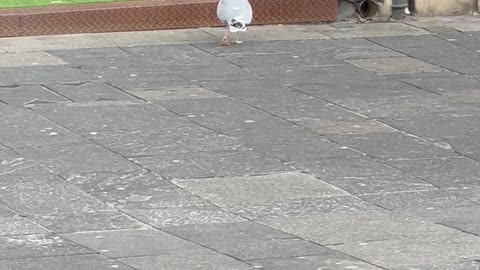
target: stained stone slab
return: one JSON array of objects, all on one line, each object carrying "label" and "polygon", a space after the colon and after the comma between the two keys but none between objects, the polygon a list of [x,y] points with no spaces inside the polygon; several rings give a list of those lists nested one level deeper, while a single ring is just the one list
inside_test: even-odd
[{"label": "stained stone slab", "polygon": [[179,188],[175,187],[173,188],[165,188],[141,190],[115,190],[93,193],[91,194],[110,205],[114,206],[119,209],[146,209],[165,208],[170,207],[174,208],[179,207],[207,207],[212,205],[209,202],[201,199]]},{"label": "stained stone slab", "polygon": [[38,269],[61,270],[67,269],[72,270],[82,270],[86,269],[93,270],[108,270],[112,269],[125,270],[135,270],[132,268],[107,257],[100,255],[78,255],[76,256],[60,256],[54,257],[32,258],[9,260],[3,260],[0,266],[0,270],[33,270]]},{"label": "stained stone slab", "polygon": [[233,138],[212,131],[197,125],[183,127],[171,128],[166,127],[165,129],[152,131],[148,130],[144,130],[131,131],[127,130],[105,131],[90,133],[86,133],[85,136],[115,152],[127,157],[144,156],[178,153],[185,153],[207,151],[224,151],[247,150],[247,147]]},{"label": "stained stone slab", "polygon": [[174,45],[152,46],[146,46],[126,47],[122,49],[146,60],[153,63],[158,64],[161,66],[166,65],[176,64],[195,65],[193,64],[199,65],[218,61],[215,57],[210,54],[191,45],[187,44],[176,44]]},{"label": "stained stone slab", "polygon": [[402,215],[398,213],[394,213],[383,210],[370,210],[359,212],[339,212],[319,214],[310,216],[300,217],[270,217],[259,220],[261,223],[274,228],[303,238],[322,245],[337,245],[350,243],[380,241],[387,239],[391,239],[414,240],[429,237],[434,237],[457,232],[457,231],[434,223],[428,222]]},{"label": "stained stone slab", "polygon": [[0,54],[0,67],[11,67],[34,66],[59,65],[65,65],[66,63],[62,61],[62,60],[51,55],[46,52],[39,51],[37,52],[19,52]]},{"label": "stained stone slab", "polygon": [[385,268],[392,269],[426,265],[446,264],[457,261],[467,261],[479,258],[480,240],[478,237],[458,232],[458,233],[447,235],[441,237],[404,241],[406,240],[390,240],[371,242],[353,243],[344,245],[330,246],[332,248],[346,254]]},{"label": "stained stone slab", "polygon": [[117,231],[105,231],[80,233],[62,234],[62,236],[93,250],[112,258],[135,256],[158,255],[183,252],[202,251],[202,248],[193,244],[163,232],[155,230],[119,230]]},{"label": "stained stone slab", "polygon": [[49,232],[46,229],[32,222],[25,218],[17,216],[13,217],[9,217],[3,218],[0,215],[0,236],[7,236],[27,234],[45,234]]},{"label": "stained stone slab", "polygon": [[309,175],[293,172],[289,173],[273,174],[263,176],[201,179],[179,180],[173,182],[182,188],[215,204],[222,206],[243,205],[259,205],[275,201],[306,198],[317,198],[348,195],[347,193]]},{"label": "stained stone slab", "polygon": [[265,204],[259,205],[235,206],[225,207],[228,211],[254,220],[269,217],[283,216],[284,217],[302,217],[320,214],[322,213],[349,212],[363,211],[368,210],[377,209],[377,207],[370,203],[352,196],[335,196],[337,197],[317,198],[307,198],[287,200],[270,202]]},{"label": "stained stone slab", "polygon": [[224,97],[224,96],[207,89],[199,87],[179,87],[175,88],[157,89],[152,90],[134,91],[128,91],[135,96],[151,102],[167,100],[187,99],[216,98],[220,98]]},{"label": "stained stone slab", "polygon": [[447,72],[437,73],[435,72],[433,73],[400,74],[390,75],[389,77],[411,84],[423,89],[440,93],[456,92],[462,90],[475,90],[480,88],[480,81],[477,79],[463,75],[451,72]]},{"label": "stained stone slab", "polygon": [[447,270],[451,269],[462,270],[479,270],[480,268],[480,262],[478,261],[467,261],[465,262],[459,262],[436,265],[430,265],[418,266],[410,267],[399,269],[397,270]]},{"label": "stained stone slab", "polygon": [[160,73],[157,66],[154,70],[145,70],[141,69],[128,72],[123,71],[119,72],[111,72],[108,74],[102,73],[98,73],[97,78],[102,79],[111,84],[125,91],[130,91],[154,89],[172,87],[177,87],[194,86],[195,84],[177,74],[173,74],[169,72]]},{"label": "stained stone slab", "polygon": [[134,98],[102,82],[96,81],[98,82],[84,82],[69,84],[48,84],[44,86],[76,102],[88,101],[109,100],[130,100],[134,99]]},{"label": "stained stone slab", "polygon": [[240,217],[224,211],[216,207],[193,207],[179,208],[179,207],[155,209],[124,209],[123,211],[136,218],[154,227],[165,227],[180,226],[196,224],[205,224],[224,223],[241,222],[246,220]]},{"label": "stained stone slab", "polygon": [[4,260],[7,259],[17,259],[31,257],[42,257],[61,256],[81,254],[90,254],[95,253],[89,249],[56,235],[48,234],[34,234],[30,235],[8,236],[0,237],[0,259]]},{"label": "stained stone slab", "polygon": [[480,163],[464,157],[455,157],[451,158],[418,159],[409,160],[388,161],[389,164],[411,175],[418,177],[438,186],[444,188],[480,186]]},{"label": "stained stone slab", "polygon": [[375,72],[381,74],[395,74],[410,73],[433,72],[440,72],[444,71],[444,69],[422,61],[414,58],[406,57],[392,57],[388,58],[375,58],[365,59],[351,60],[347,60],[347,62],[364,69]]},{"label": "stained stone slab", "polygon": [[234,65],[223,62],[224,63],[213,63],[209,65],[173,65],[165,66],[165,69],[173,73],[178,76],[181,76],[190,80],[200,81],[201,80],[236,80],[255,79],[256,77],[249,72]]},{"label": "stained stone slab", "polygon": [[122,213],[115,211],[94,211],[92,212],[85,212],[69,213],[58,215],[36,215],[29,217],[31,219],[54,233],[65,233],[91,231],[109,230],[130,229],[139,229],[146,228],[147,226]]},{"label": "stained stone slab", "polygon": [[288,53],[276,53],[254,54],[243,53],[241,54],[226,54],[221,56],[224,60],[243,68],[255,67],[256,69],[261,68],[284,67],[292,67],[306,65],[314,65],[337,64],[342,64],[343,62],[339,59],[329,56],[315,55],[313,54],[318,52],[313,49],[305,49],[312,54],[309,54],[295,51]]},{"label": "stained stone slab", "polygon": [[[6,86],[11,85],[37,84],[48,83],[61,83],[72,82],[89,81],[97,78],[93,75],[84,70],[74,67],[59,65],[61,66],[44,66],[24,67],[4,68],[0,67],[0,85]],[[22,76],[18,76],[18,74],[22,74]]]},{"label": "stained stone slab", "polygon": [[359,38],[366,37],[372,37],[395,36],[417,36],[430,33],[422,29],[417,28],[404,24],[378,23],[372,24],[356,24],[351,28],[334,28],[326,30],[322,33],[335,39]]},{"label": "stained stone slab", "polygon": [[450,45],[442,46],[433,47],[409,48],[402,48],[398,50],[411,57],[416,58],[422,60],[426,62],[431,62],[436,58],[440,57],[457,56],[468,55],[472,54],[472,50],[453,44],[448,44]]},{"label": "stained stone slab", "polygon": [[345,269],[372,270],[378,270],[383,269],[363,261],[341,254],[334,254],[330,255],[325,255],[305,256],[289,258],[269,259],[249,261],[256,269],[265,269],[288,270],[294,269],[299,270],[326,269],[332,269],[336,270]]},{"label": "stained stone slab", "polygon": [[17,85],[9,87],[0,87],[0,99],[9,104],[14,105],[22,105],[31,103],[36,102],[51,103],[60,102],[65,102],[69,101],[69,100],[51,91],[40,85],[28,85],[16,86]]},{"label": "stained stone slab", "polygon": [[384,194],[361,195],[360,197],[365,200],[369,201],[384,208],[391,210],[405,211],[409,211],[413,209],[434,209],[456,207],[461,207],[474,205],[475,203],[446,190],[428,190],[424,191],[419,191]]},{"label": "stained stone slab", "polygon": [[395,49],[408,48],[421,48],[425,47],[430,48],[433,50],[435,49],[430,47],[447,46],[452,44],[434,35],[422,35],[420,36],[402,36],[380,37],[374,37],[368,38],[368,40],[386,47]]},{"label": "stained stone slab", "polygon": [[[44,177],[38,178],[31,177],[24,178],[17,182],[2,184],[0,191],[4,204],[10,208],[24,215],[51,215],[78,212],[88,212],[98,210],[104,210],[109,209],[106,205],[89,195],[81,191],[76,187],[68,184],[61,180],[51,177]],[[36,199],[32,203],[32,198]]]},{"label": "stained stone slab", "polygon": [[33,110],[71,130],[78,132],[92,132],[104,130],[116,130],[120,129],[131,130],[135,130],[149,128],[160,129],[166,127],[175,127],[193,124],[187,120],[181,119],[159,106],[150,104],[144,105],[127,103],[123,104],[106,106],[98,103],[88,105],[80,106],[34,106]]},{"label": "stained stone slab", "polygon": [[22,178],[28,176],[50,175],[51,174],[48,170],[41,166],[31,160],[20,157],[15,157],[13,158],[3,159],[0,163],[0,182],[6,182],[11,181],[16,178]]},{"label": "stained stone slab", "polygon": [[162,179],[162,177],[146,171],[140,170],[141,171],[123,172],[109,172],[89,173],[73,175],[66,179],[69,182],[77,186],[85,192],[102,192],[116,190],[131,190],[135,189],[140,190],[146,190],[154,188],[170,188],[175,186],[169,182]]},{"label": "stained stone slab", "polygon": [[282,144],[252,145],[254,149],[278,158],[285,162],[300,162],[313,160],[317,160],[323,158],[333,158],[350,157],[361,156],[362,154],[351,149],[342,147],[322,138],[314,140],[296,141],[289,142]]},{"label": "stained stone slab", "polygon": [[477,65],[480,60],[480,54],[476,53],[471,54],[455,55],[454,56],[440,57],[435,58],[430,61],[432,64],[443,67],[450,70],[463,74],[468,75],[480,75],[480,67]]},{"label": "stained stone slab", "polygon": [[477,137],[479,136],[455,136],[453,137],[449,137],[443,138],[443,141],[451,146],[452,148],[466,156],[473,159],[477,161],[480,161],[480,149],[477,147],[479,138]]},{"label": "stained stone slab", "polygon": [[304,118],[299,119],[294,119],[293,122],[317,133],[322,135],[341,134],[363,134],[385,132],[393,132],[397,130],[384,124],[378,121],[373,120],[353,121],[333,121],[320,119]]},{"label": "stained stone slab", "polygon": [[417,137],[398,132],[393,133],[375,133],[356,135],[347,135],[329,136],[329,138],[338,143],[347,146],[376,158],[383,159],[419,158],[443,156],[453,156],[456,154],[450,149],[444,149],[425,140]]},{"label": "stained stone slab", "polygon": [[221,176],[237,176],[257,174],[262,174],[285,171],[292,171],[290,167],[277,160],[254,151],[233,151],[229,152],[202,152],[183,154],[173,154],[169,156],[137,157],[133,159],[135,162],[144,166],[167,178],[199,178]]},{"label": "stained stone slab", "polygon": [[260,240],[285,239],[294,238],[293,235],[253,222],[239,222],[235,223],[229,223],[199,224],[164,228],[164,231],[177,236],[183,239],[203,245],[208,245],[208,243],[218,241],[231,242],[245,240],[251,241]]},{"label": "stained stone slab", "polygon": [[49,170],[57,174],[59,174],[67,178],[80,173],[99,172],[111,172],[134,171],[139,170],[139,167],[128,160],[107,150],[104,148],[94,144],[89,144],[85,145],[61,146],[56,147],[40,148],[29,148],[19,149],[20,153],[34,160]]},{"label": "stained stone slab", "polygon": [[474,187],[465,187],[457,189],[451,189],[451,192],[468,199],[478,204],[480,204],[480,187],[476,186],[472,186]]},{"label": "stained stone slab", "polygon": [[155,256],[149,256],[125,258],[120,258],[118,260],[139,270],[155,270],[159,269],[180,270],[188,269],[191,270],[201,270],[205,269],[216,270],[222,270],[226,269],[233,270],[253,270],[254,268],[247,264],[225,255],[209,251],[195,253],[159,255]]}]

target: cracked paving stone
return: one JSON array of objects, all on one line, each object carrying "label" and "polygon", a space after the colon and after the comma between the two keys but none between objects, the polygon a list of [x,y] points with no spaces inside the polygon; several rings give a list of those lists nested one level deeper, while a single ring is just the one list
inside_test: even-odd
[{"label": "cracked paving stone", "polygon": [[185,207],[181,208],[177,207],[153,209],[124,209],[123,211],[136,218],[154,227],[165,227],[180,226],[196,224],[228,223],[245,221],[245,219],[212,206],[208,207],[202,206],[204,207]]},{"label": "cracked paving stone", "polygon": [[397,132],[393,133],[377,133],[354,135],[347,135],[329,136],[329,138],[338,143],[352,148],[375,158],[384,159],[422,158],[444,156],[453,156],[457,154],[450,149],[445,149],[423,139],[404,133]]},{"label": "cracked paving stone", "polygon": [[55,233],[70,233],[77,232],[109,230],[130,229],[142,229],[146,228],[146,225],[141,223],[130,217],[117,211],[101,211],[72,213],[68,213],[60,215],[35,215],[28,217],[32,220]]},{"label": "cracked paving stone", "polygon": [[195,252],[202,251],[203,248],[163,232],[155,230],[121,230],[117,231],[110,231],[88,232],[66,234],[62,234],[62,236],[73,241],[107,256],[113,258],[137,256],[156,255],[160,255],[184,252]]},{"label": "cracked paving stone", "polygon": [[122,172],[97,172],[72,175],[65,180],[77,186],[84,191],[89,193],[122,190],[144,190],[160,188],[171,188],[175,186],[161,177],[153,173],[141,170],[140,171]]},{"label": "cracked paving stone", "polygon": [[160,269],[177,270],[202,270],[206,269],[213,270],[253,270],[256,269],[247,264],[225,255],[219,253],[208,251],[202,251],[204,252],[188,253],[182,253],[162,255],[152,256],[146,256],[126,258],[119,258],[118,260],[139,270],[156,270]]},{"label": "cracked paving stone", "polygon": [[386,161],[391,165],[403,171],[404,172],[422,179],[439,187],[444,188],[465,187],[480,186],[480,163],[476,161],[463,157],[446,157],[448,158],[417,159],[390,161]]},{"label": "cracked paving stone", "polygon": [[32,159],[49,170],[66,178],[82,173],[99,172],[111,172],[134,171],[141,168],[125,158],[110,151],[96,144],[88,144],[86,145],[60,146],[56,147],[38,148],[27,148],[19,149],[19,152],[25,156]]},{"label": "cracked paving stone", "polygon": [[449,190],[434,189],[434,190],[404,192],[380,194],[360,195],[359,197],[389,210],[402,211],[409,211],[413,209],[433,209],[468,206],[475,205],[475,203],[461,196],[455,194]]},{"label": "cracked paving stone", "polygon": [[344,245],[330,246],[331,248],[346,254],[385,268],[392,269],[411,267],[419,265],[428,265],[445,264],[457,261],[462,261],[478,259],[480,256],[480,238],[475,236],[458,232],[449,234],[437,236],[433,238],[422,238],[415,240],[391,240],[368,242],[352,243]]},{"label": "cracked paving stone", "polygon": [[134,98],[105,83],[97,81],[92,82],[85,82],[65,84],[46,84],[45,87],[70,99],[76,102],[83,102],[103,100],[134,100]]},{"label": "cracked paving stone", "polygon": [[134,270],[134,268],[125,265],[105,256],[93,254],[95,255],[58,256],[56,257],[30,258],[9,260],[3,260],[0,266],[0,270],[36,270],[40,269],[59,270],[86,270],[84,269],[93,270],[109,270],[113,269],[122,270]]},{"label": "cracked paving stone", "polygon": [[214,92],[205,88],[199,87],[177,87],[175,88],[169,88],[148,90],[138,91],[130,91],[128,92],[139,98],[152,102],[184,99],[192,99],[215,98],[222,98],[226,96]]},{"label": "cracked paving stone", "polygon": [[0,217],[0,236],[22,235],[31,234],[45,234],[49,232],[46,229],[36,224],[25,218],[17,216],[11,217]]},{"label": "cracked paving stone", "polygon": [[21,86],[4,87],[0,87],[0,99],[11,105],[22,105],[37,102],[49,103],[64,102],[68,102],[69,100],[39,85],[19,85]]},{"label": "cracked paving stone", "polygon": [[137,157],[131,159],[137,163],[149,168],[165,178],[198,178],[222,176],[236,176],[258,174],[262,174],[285,171],[291,171],[291,168],[277,160],[255,151],[249,151],[209,152],[202,152],[183,154],[173,154],[169,156]]},{"label": "cracked paving stone", "polygon": [[107,205],[80,190],[76,187],[67,183],[61,179],[55,176],[28,176],[13,182],[2,183],[3,188],[0,189],[1,198],[3,203],[10,208],[24,215],[51,215],[67,213],[82,212],[87,212],[95,210],[103,210],[108,209]]},{"label": "cracked paving stone", "polygon": [[174,183],[184,189],[198,196],[219,206],[228,206],[259,205],[270,202],[294,199],[309,198],[317,198],[349,195],[347,193],[335,187],[309,175],[294,172],[288,173],[273,174],[261,176],[201,179],[179,180],[174,180]]},{"label": "cracked paving stone", "polygon": [[93,251],[56,235],[46,234],[36,234],[32,235],[6,236],[0,238],[0,260],[11,259],[18,259],[32,257],[42,257],[61,256],[81,254],[90,254],[95,252]]},{"label": "cracked paving stone", "polygon": [[260,269],[291,270],[293,269],[298,270],[315,270],[319,269],[340,270],[354,269],[361,270],[378,270],[383,269],[378,267],[357,259],[338,253],[339,254],[305,256],[286,258],[269,259],[249,261],[255,268]]},{"label": "cracked paving stone", "polygon": [[319,213],[311,216],[295,217],[268,217],[258,220],[260,223],[274,228],[326,246],[360,242],[364,242],[379,241],[387,239],[415,240],[420,238],[429,237],[434,237],[450,233],[457,232],[455,230],[436,224],[432,222],[428,222],[412,217],[379,209],[356,212],[345,212]]}]

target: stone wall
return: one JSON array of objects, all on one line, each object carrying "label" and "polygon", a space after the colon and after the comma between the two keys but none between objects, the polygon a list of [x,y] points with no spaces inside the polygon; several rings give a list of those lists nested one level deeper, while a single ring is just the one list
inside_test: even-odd
[{"label": "stone wall", "polygon": [[477,10],[477,0],[415,0],[415,14],[418,16],[431,16],[454,15],[460,15],[472,13],[473,11]]}]

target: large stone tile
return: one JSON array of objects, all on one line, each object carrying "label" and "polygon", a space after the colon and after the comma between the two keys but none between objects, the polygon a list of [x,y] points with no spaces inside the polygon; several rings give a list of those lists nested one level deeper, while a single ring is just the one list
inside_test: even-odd
[{"label": "large stone tile", "polygon": [[464,262],[457,262],[442,264],[430,265],[426,265],[410,267],[399,269],[397,270],[447,270],[451,269],[462,270],[479,270],[480,268],[480,262],[478,261],[466,261]]},{"label": "large stone tile", "polygon": [[62,236],[107,256],[115,258],[123,257],[154,255],[159,255],[183,252],[200,251],[203,249],[193,244],[157,230],[120,230],[118,231],[104,231],[79,233],[63,234]]},{"label": "large stone tile", "polygon": [[363,243],[353,243],[345,245],[331,246],[331,248],[363,260],[385,268],[400,268],[411,267],[419,265],[432,265],[477,259],[480,257],[480,238],[459,232],[440,237],[419,239],[417,240],[391,240]]},{"label": "large stone tile", "polygon": [[359,196],[364,199],[389,210],[406,211],[417,209],[432,209],[456,207],[468,206],[475,205],[475,203],[451,192],[448,190],[427,190],[425,191],[399,192],[400,193],[381,194],[363,195]]},{"label": "large stone tile", "polygon": [[2,204],[0,204],[0,218],[11,218],[15,216],[15,212],[4,205]]},{"label": "large stone tile", "polygon": [[51,231],[55,233],[66,233],[90,231],[117,230],[124,229],[135,229],[146,228],[146,225],[141,223],[130,217],[117,211],[99,211],[87,212],[69,213],[58,215],[34,215],[29,218]]},{"label": "large stone tile", "polygon": [[[74,67],[59,65],[61,66],[38,66],[28,67],[0,68],[0,85],[15,85],[53,83],[80,82],[83,81],[88,81],[96,79],[94,75],[90,74],[84,70]],[[22,76],[18,76],[18,74],[22,74]]]},{"label": "large stone tile", "polygon": [[444,69],[422,61],[414,58],[406,57],[396,57],[394,58],[374,58],[370,59],[348,60],[347,62],[364,69],[375,72],[381,74],[398,74],[409,73],[432,72],[439,72],[444,71]]},{"label": "large stone tile", "polygon": [[164,228],[164,231],[190,241],[203,245],[208,245],[208,243],[218,241],[227,241],[231,242],[245,240],[262,240],[283,239],[294,238],[293,235],[253,222],[237,222],[235,223],[224,223],[202,224],[189,225]]},{"label": "large stone tile", "polygon": [[451,158],[416,159],[407,160],[388,161],[389,164],[409,174],[420,178],[439,187],[445,188],[458,187],[480,186],[480,164],[476,161],[463,157],[455,157]]},{"label": "large stone tile", "polygon": [[111,172],[134,171],[138,171],[140,168],[122,156],[115,154],[102,147],[95,144],[89,144],[85,145],[63,146],[56,146],[44,148],[27,148],[19,149],[19,152],[51,171],[67,178],[73,175],[84,173],[99,172]]},{"label": "large stone tile", "polygon": [[373,24],[356,24],[351,27],[345,28],[336,28],[328,29],[322,33],[326,35],[336,39],[360,38],[365,37],[372,37],[395,36],[417,36],[427,34],[430,32],[404,24],[378,23]]},{"label": "large stone tile", "polygon": [[79,212],[86,212],[105,209],[109,209],[105,204],[91,196],[83,192],[75,186],[69,184],[58,178],[50,176],[24,177],[14,182],[2,182],[0,192],[2,198],[2,202],[10,208],[24,215],[50,215]]},{"label": "large stone tile", "polygon": [[92,254],[94,251],[55,235],[49,234],[34,234],[32,235],[8,236],[0,237],[0,259],[4,260],[7,259],[16,259],[32,257],[41,257],[62,256],[80,254]]},{"label": "large stone tile", "polygon": [[202,65],[180,65],[178,64],[165,66],[165,69],[173,73],[177,76],[181,76],[190,80],[198,81],[207,80],[242,80],[255,79],[256,77],[252,74],[246,70],[225,62],[221,62],[219,63],[212,63],[210,64],[206,63]]},{"label": "large stone tile", "polygon": [[20,235],[25,234],[44,234],[49,232],[47,230],[25,218],[17,216],[11,217],[0,217],[0,236]]},{"label": "large stone tile", "polygon": [[341,196],[347,195],[347,193],[309,175],[294,172],[290,173],[273,174],[264,176],[259,176],[231,178],[194,179],[188,180],[175,180],[174,183],[200,197],[220,206],[245,205],[253,205],[262,204],[274,201],[305,198]]},{"label": "large stone tile", "polygon": [[322,135],[341,134],[364,134],[373,133],[388,132],[392,132],[396,131],[395,129],[375,120],[358,120],[354,121],[342,120],[334,121],[321,119],[303,118],[301,119],[294,119],[293,122],[297,124],[315,132]]},{"label": "large stone tile", "polygon": [[299,217],[267,217],[258,221],[266,225],[274,228],[303,238],[322,245],[336,245],[359,242],[364,242],[379,241],[387,239],[405,239],[415,240],[421,238],[432,237],[457,232],[454,230],[431,222],[427,222],[398,213],[394,213],[383,210],[368,210],[370,211],[350,212],[342,212],[322,213],[309,216]]},{"label": "large stone tile", "polygon": [[398,132],[392,133],[375,133],[355,135],[347,135],[329,136],[329,138],[338,143],[352,148],[375,158],[384,159],[420,158],[443,156],[452,156],[456,155],[454,151],[445,149],[418,137]]},{"label": "large stone tile", "polygon": [[121,258],[118,260],[139,270],[155,270],[159,269],[178,270],[183,270],[187,269],[192,270],[202,270],[206,269],[215,270],[222,270],[226,269],[233,270],[253,270],[254,268],[247,264],[225,255],[209,251],[203,251],[205,252],[191,253],[186,253],[162,255],[125,258]]},{"label": "large stone tile", "polygon": [[100,81],[94,82],[85,82],[66,84],[48,84],[44,86],[53,91],[60,94],[65,97],[77,102],[83,102],[105,100],[130,100],[134,99],[134,98]]},{"label": "large stone tile", "polygon": [[210,54],[191,45],[185,44],[177,44],[175,45],[149,46],[144,46],[126,47],[122,49],[133,54],[156,64],[162,65],[181,64],[191,65],[198,64],[203,64],[218,61],[215,57]]},{"label": "large stone tile", "polygon": [[480,187],[476,186],[472,187],[465,187],[457,189],[451,189],[451,192],[468,199],[476,203],[480,204]]},{"label": "large stone tile", "polygon": [[108,270],[112,269],[125,270],[135,270],[132,268],[107,257],[100,255],[78,255],[76,256],[58,256],[54,257],[32,258],[9,260],[3,260],[0,266],[0,270],[33,270],[38,269],[61,270],[67,269],[72,270],[82,270],[86,269],[93,270]]},{"label": "large stone tile", "polygon": [[395,49],[408,48],[421,48],[425,47],[429,48],[433,50],[435,49],[431,47],[446,46],[450,45],[450,43],[434,35],[423,35],[419,36],[401,36],[379,37],[374,37],[368,38],[368,40],[386,47]]},{"label": "large stone tile", "polygon": [[262,174],[285,171],[292,171],[290,167],[277,160],[255,151],[246,150],[246,151],[214,152],[202,152],[183,154],[173,154],[169,156],[137,157],[132,159],[136,162],[146,167],[167,178],[200,178],[222,176],[237,176],[257,174]]},{"label": "large stone tile", "polygon": [[154,227],[166,227],[190,225],[201,224],[211,224],[224,223],[241,222],[246,220],[238,216],[222,210],[216,207],[211,206],[209,207],[204,206],[202,207],[176,207],[153,209],[124,209],[123,211],[136,218]]},{"label": "large stone tile", "polygon": [[157,188],[168,188],[175,187],[171,183],[163,179],[162,177],[150,172],[139,170],[140,171],[124,172],[97,172],[73,175],[66,179],[69,182],[77,186],[84,191],[89,193],[96,192],[102,192],[116,190],[145,190]]},{"label": "large stone tile", "polygon": [[214,98],[221,98],[226,96],[214,92],[210,90],[200,87],[177,87],[175,88],[169,88],[148,90],[138,91],[129,91],[129,93],[144,100],[152,102],[173,100],[184,99],[191,99]]},{"label": "large stone tile", "polygon": [[246,150],[247,147],[235,139],[207,129],[197,125],[192,126],[162,129],[157,131],[141,130],[132,131],[126,130],[104,131],[89,133],[85,133],[85,136],[115,152],[127,157],[144,156],[148,156],[177,153],[185,153],[209,151],[223,151]]},{"label": "large stone tile", "polygon": [[370,270],[378,270],[383,269],[368,263],[342,254],[332,254],[330,255],[324,255],[306,256],[287,258],[270,259],[250,261],[250,262],[255,268],[262,269],[289,270],[293,269],[298,270],[315,270],[320,269],[343,270],[347,269]]},{"label": "large stone tile", "polygon": [[446,93],[459,91],[464,90],[476,90],[480,88],[480,80],[460,74],[451,72],[445,72],[439,73],[435,72],[433,73],[426,73],[404,74],[400,74],[390,75],[389,77],[393,78],[426,90],[432,91],[443,94]]},{"label": "large stone tile", "polygon": [[40,85],[25,85],[19,86],[15,85],[10,87],[4,87],[0,88],[0,99],[8,104],[13,105],[22,105],[31,103],[40,102],[46,103],[65,102],[69,101],[69,100],[51,91]]},{"label": "large stone tile", "polygon": [[38,51],[40,52],[19,52],[0,54],[0,67],[12,67],[33,66],[59,65],[67,64],[59,59],[45,52]]}]

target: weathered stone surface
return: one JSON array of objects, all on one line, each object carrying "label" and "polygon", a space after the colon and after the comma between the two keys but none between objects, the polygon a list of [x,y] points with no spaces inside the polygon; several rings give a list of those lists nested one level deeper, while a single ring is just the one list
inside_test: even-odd
[{"label": "weathered stone surface", "polygon": [[21,86],[1,87],[0,90],[0,99],[9,104],[14,105],[20,105],[29,104],[37,102],[47,103],[64,102],[68,102],[69,100],[51,91],[40,85],[25,85]]},{"label": "weathered stone surface", "polygon": [[74,270],[81,270],[85,269],[94,270],[108,270],[112,269],[127,270],[134,270],[132,268],[107,257],[100,255],[77,255],[75,256],[60,256],[54,257],[32,258],[9,260],[3,260],[0,266],[0,270],[31,270],[38,269],[61,270],[67,269]]},{"label": "weathered stone surface", "polygon": [[102,82],[83,82],[67,84],[48,84],[44,86],[52,90],[57,93],[74,101],[79,102],[87,101],[112,100],[130,100],[134,98]]},{"label": "weathered stone surface", "polygon": [[[95,77],[84,70],[75,67],[63,66],[54,66],[16,67],[12,68],[0,67],[0,85],[4,86],[13,85],[33,84],[52,83],[61,83],[85,81],[93,80]],[[22,74],[22,76],[18,76],[18,74]]]},{"label": "weathered stone surface", "polygon": [[299,173],[290,173],[274,174],[263,176],[242,177],[234,178],[220,178],[180,180],[175,180],[174,183],[198,196],[220,206],[245,205],[259,205],[275,201],[306,198],[317,198],[348,195],[347,193],[311,176]]},{"label": "weathered stone surface", "polygon": [[392,58],[374,58],[370,59],[348,60],[347,62],[364,69],[372,71],[381,74],[395,74],[410,73],[433,72],[440,72],[445,70],[441,68],[419,60],[414,58],[406,57],[396,57]]},{"label": "weathered stone surface", "polygon": [[44,234],[49,232],[40,226],[32,222],[25,218],[16,216],[14,217],[0,217],[0,236],[20,235],[25,234]]},{"label": "weathered stone surface", "polygon": [[0,259],[4,260],[7,259],[18,259],[32,257],[42,257],[61,256],[81,254],[92,254],[94,251],[67,240],[59,236],[50,234],[31,234],[33,235],[28,235],[6,236],[0,237]]},{"label": "weathered stone surface", "polygon": [[400,270],[446,270],[450,269],[463,270],[476,270],[480,269],[480,262],[478,261],[468,261],[464,262],[459,262],[443,264],[420,266],[410,267],[399,269]]},{"label": "weathered stone surface", "polygon": [[0,67],[12,67],[33,66],[37,66],[58,65],[62,65],[67,64],[59,59],[45,52],[39,52],[21,52],[0,54]]},{"label": "weathered stone surface", "polygon": [[216,98],[220,98],[225,96],[216,93],[210,90],[199,87],[179,87],[177,88],[164,89],[156,90],[130,91],[128,92],[135,96],[145,100],[153,102],[167,100],[187,99]]},{"label": "weathered stone surface", "polygon": [[225,255],[209,251],[203,251],[205,252],[178,254],[174,254],[151,256],[124,258],[117,259],[120,261],[132,266],[139,270],[154,270],[158,269],[181,270],[187,269],[194,270],[201,270],[205,269],[216,270],[221,270],[225,269],[234,270],[253,270],[254,268],[247,264]]},{"label": "weathered stone surface", "polygon": [[202,248],[193,244],[180,239],[160,231],[154,230],[120,230],[116,231],[109,231],[91,232],[64,234],[61,236],[76,242],[97,252],[113,258],[132,256],[161,255],[166,254],[184,252],[201,251]]}]

